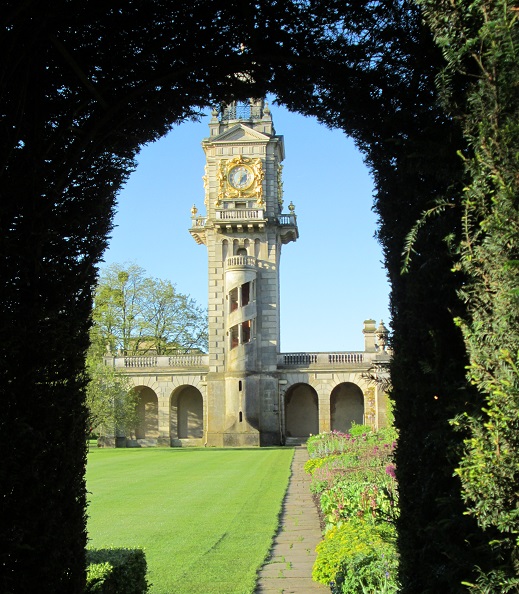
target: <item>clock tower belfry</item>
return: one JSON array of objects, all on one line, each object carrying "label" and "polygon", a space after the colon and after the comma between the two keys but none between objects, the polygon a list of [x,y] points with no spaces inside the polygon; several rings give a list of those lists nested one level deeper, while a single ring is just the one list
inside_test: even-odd
[{"label": "clock tower belfry", "polygon": [[284,156],[283,136],[276,135],[270,111],[264,99],[251,99],[246,102],[233,102],[213,111],[209,126],[209,136],[202,143],[206,158],[204,181],[206,216],[199,216],[197,208],[193,205],[191,234],[197,243],[207,245],[208,255],[209,372],[207,376],[207,446],[251,446],[280,444],[282,425],[277,366],[280,345],[279,268],[282,245],[298,239],[298,230],[294,207],[290,204],[288,214],[283,214],[282,167]]}]

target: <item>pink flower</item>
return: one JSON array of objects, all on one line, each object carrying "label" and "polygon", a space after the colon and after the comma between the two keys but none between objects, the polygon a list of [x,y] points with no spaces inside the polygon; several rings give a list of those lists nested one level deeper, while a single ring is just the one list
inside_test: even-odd
[{"label": "pink flower", "polygon": [[392,477],[392,478],[396,478],[395,470],[395,466],[392,464],[388,464],[390,465],[387,465],[385,470],[386,474]]}]

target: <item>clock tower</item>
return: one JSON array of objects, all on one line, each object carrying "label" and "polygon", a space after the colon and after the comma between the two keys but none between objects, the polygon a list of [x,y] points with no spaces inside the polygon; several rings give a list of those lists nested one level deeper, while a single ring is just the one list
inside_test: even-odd
[{"label": "clock tower", "polygon": [[209,368],[207,376],[207,446],[237,446],[279,445],[282,433],[282,420],[279,396],[278,357],[280,347],[279,270],[282,245],[298,239],[297,223],[293,205],[288,206],[289,213],[283,214],[282,163],[284,156],[283,136],[276,135],[270,111],[263,99],[251,99],[246,102],[232,102],[213,112],[209,125],[209,136],[202,143],[206,158],[204,181],[206,216],[200,216],[196,207],[192,207],[192,224],[190,232],[197,243],[206,245],[208,252]]}]

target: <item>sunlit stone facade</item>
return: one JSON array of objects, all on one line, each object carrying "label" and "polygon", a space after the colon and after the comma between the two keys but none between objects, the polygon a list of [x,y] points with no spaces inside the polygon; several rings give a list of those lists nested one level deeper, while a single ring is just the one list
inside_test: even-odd
[{"label": "sunlit stone facade", "polygon": [[383,388],[389,356],[385,344],[387,332],[382,323],[377,327],[374,320],[364,321],[365,350],[361,352],[319,353],[315,352],[280,353],[279,269],[282,247],[298,239],[297,217],[292,203],[284,210],[282,181],[283,137],[275,133],[271,113],[263,100],[251,100],[245,104],[233,103],[213,112],[209,127],[209,135],[202,143],[206,158],[204,181],[204,215],[193,205],[190,232],[197,243],[206,247],[208,255],[208,279],[209,351],[207,355],[120,357],[107,358],[106,362],[125,372],[141,395],[139,412],[141,421],[133,439],[119,436],[119,445],[202,445],[220,447],[276,445],[301,441],[311,434],[335,429],[346,431],[353,422],[381,426],[386,423],[386,399]]}]

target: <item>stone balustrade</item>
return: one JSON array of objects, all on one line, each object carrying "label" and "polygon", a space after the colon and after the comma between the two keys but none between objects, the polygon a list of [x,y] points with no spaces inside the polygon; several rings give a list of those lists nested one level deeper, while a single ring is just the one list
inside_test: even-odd
[{"label": "stone balustrade", "polygon": [[[223,220],[264,220],[265,214],[263,209],[223,209],[221,210],[216,210],[216,219]],[[296,226],[297,223],[296,214],[282,214],[278,216],[278,223],[282,226]],[[197,216],[192,218],[192,228],[202,228],[206,226],[207,221],[207,217]]]},{"label": "stone balustrade", "polygon": [[208,217],[195,216],[197,217],[192,217],[192,227],[195,228],[202,228],[206,226],[207,218]]},{"label": "stone balustrade", "polygon": [[252,256],[238,255],[236,256],[232,256],[227,258],[226,263],[226,268],[245,267],[256,267],[256,258]]},{"label": "stone balustrade", "polygon": [[352,352],[348,353],[328,353],[328,360],[330,364],[352,364],[363,363],[365,354],[360,352]]},{"label": "stone balustrade", "polygon": [[138,369],[161,368],[169,369],[174,368],[198,368],[207,369],[209,362],[209,356],[204,354],[196,354],[165,355],[153,355],[147,356],[145,355],[137,356],[105,357],[105,363],[121,370],[126,369]]},{"label": "stone balustrade", "polygon": [[223,220],[233,221],[240,220],[264,220],[264,209],[224,209],[215,211],[216,219]]},{"label": "stone balustrade", "polygon": [[[284,353],[278,354],[278,368],[339,368],[372,365],[389,360],[391,354],[380,350],[376,352],[306,352]],[[209,361],[209,354],[194,354],[122,356],[105,357],[105,363],[121,371],[135,369],[148,369],[153,368],[167,370],[194,368],[200,370],[208,371]]]},{"label": "stone balustrade", "polygon": [[294,214],[282,214],[278,216],[278,221],[279,225],[284,226],[296,226],[297,222],[296,215]]},{"label": "stone balustrade", "polygon": [[280,353],[278,356],[278,367],[286,368],[287,367],[314,367],[318,368],[325,367],[331,367],[358,366],[369,365],[377,359],[387,354],[383,352],[377,352],[369,353],[368,352],[327,352],[311,353],[307,352],[289,353]]},{"label": "stone balustrade", "polygon": [[208,366],[209,360],[209,356],[201,354],[188,354],[186,355],[175,355],[168,358],[170,367],[204,367]]},{"label": "stone balustrade", "polygon": [[140,368],[153,367],[157,367],[158,356],[136,356],[134,357],[124,357],[123,359],[124,363],[124,367],[135,367]]}]

